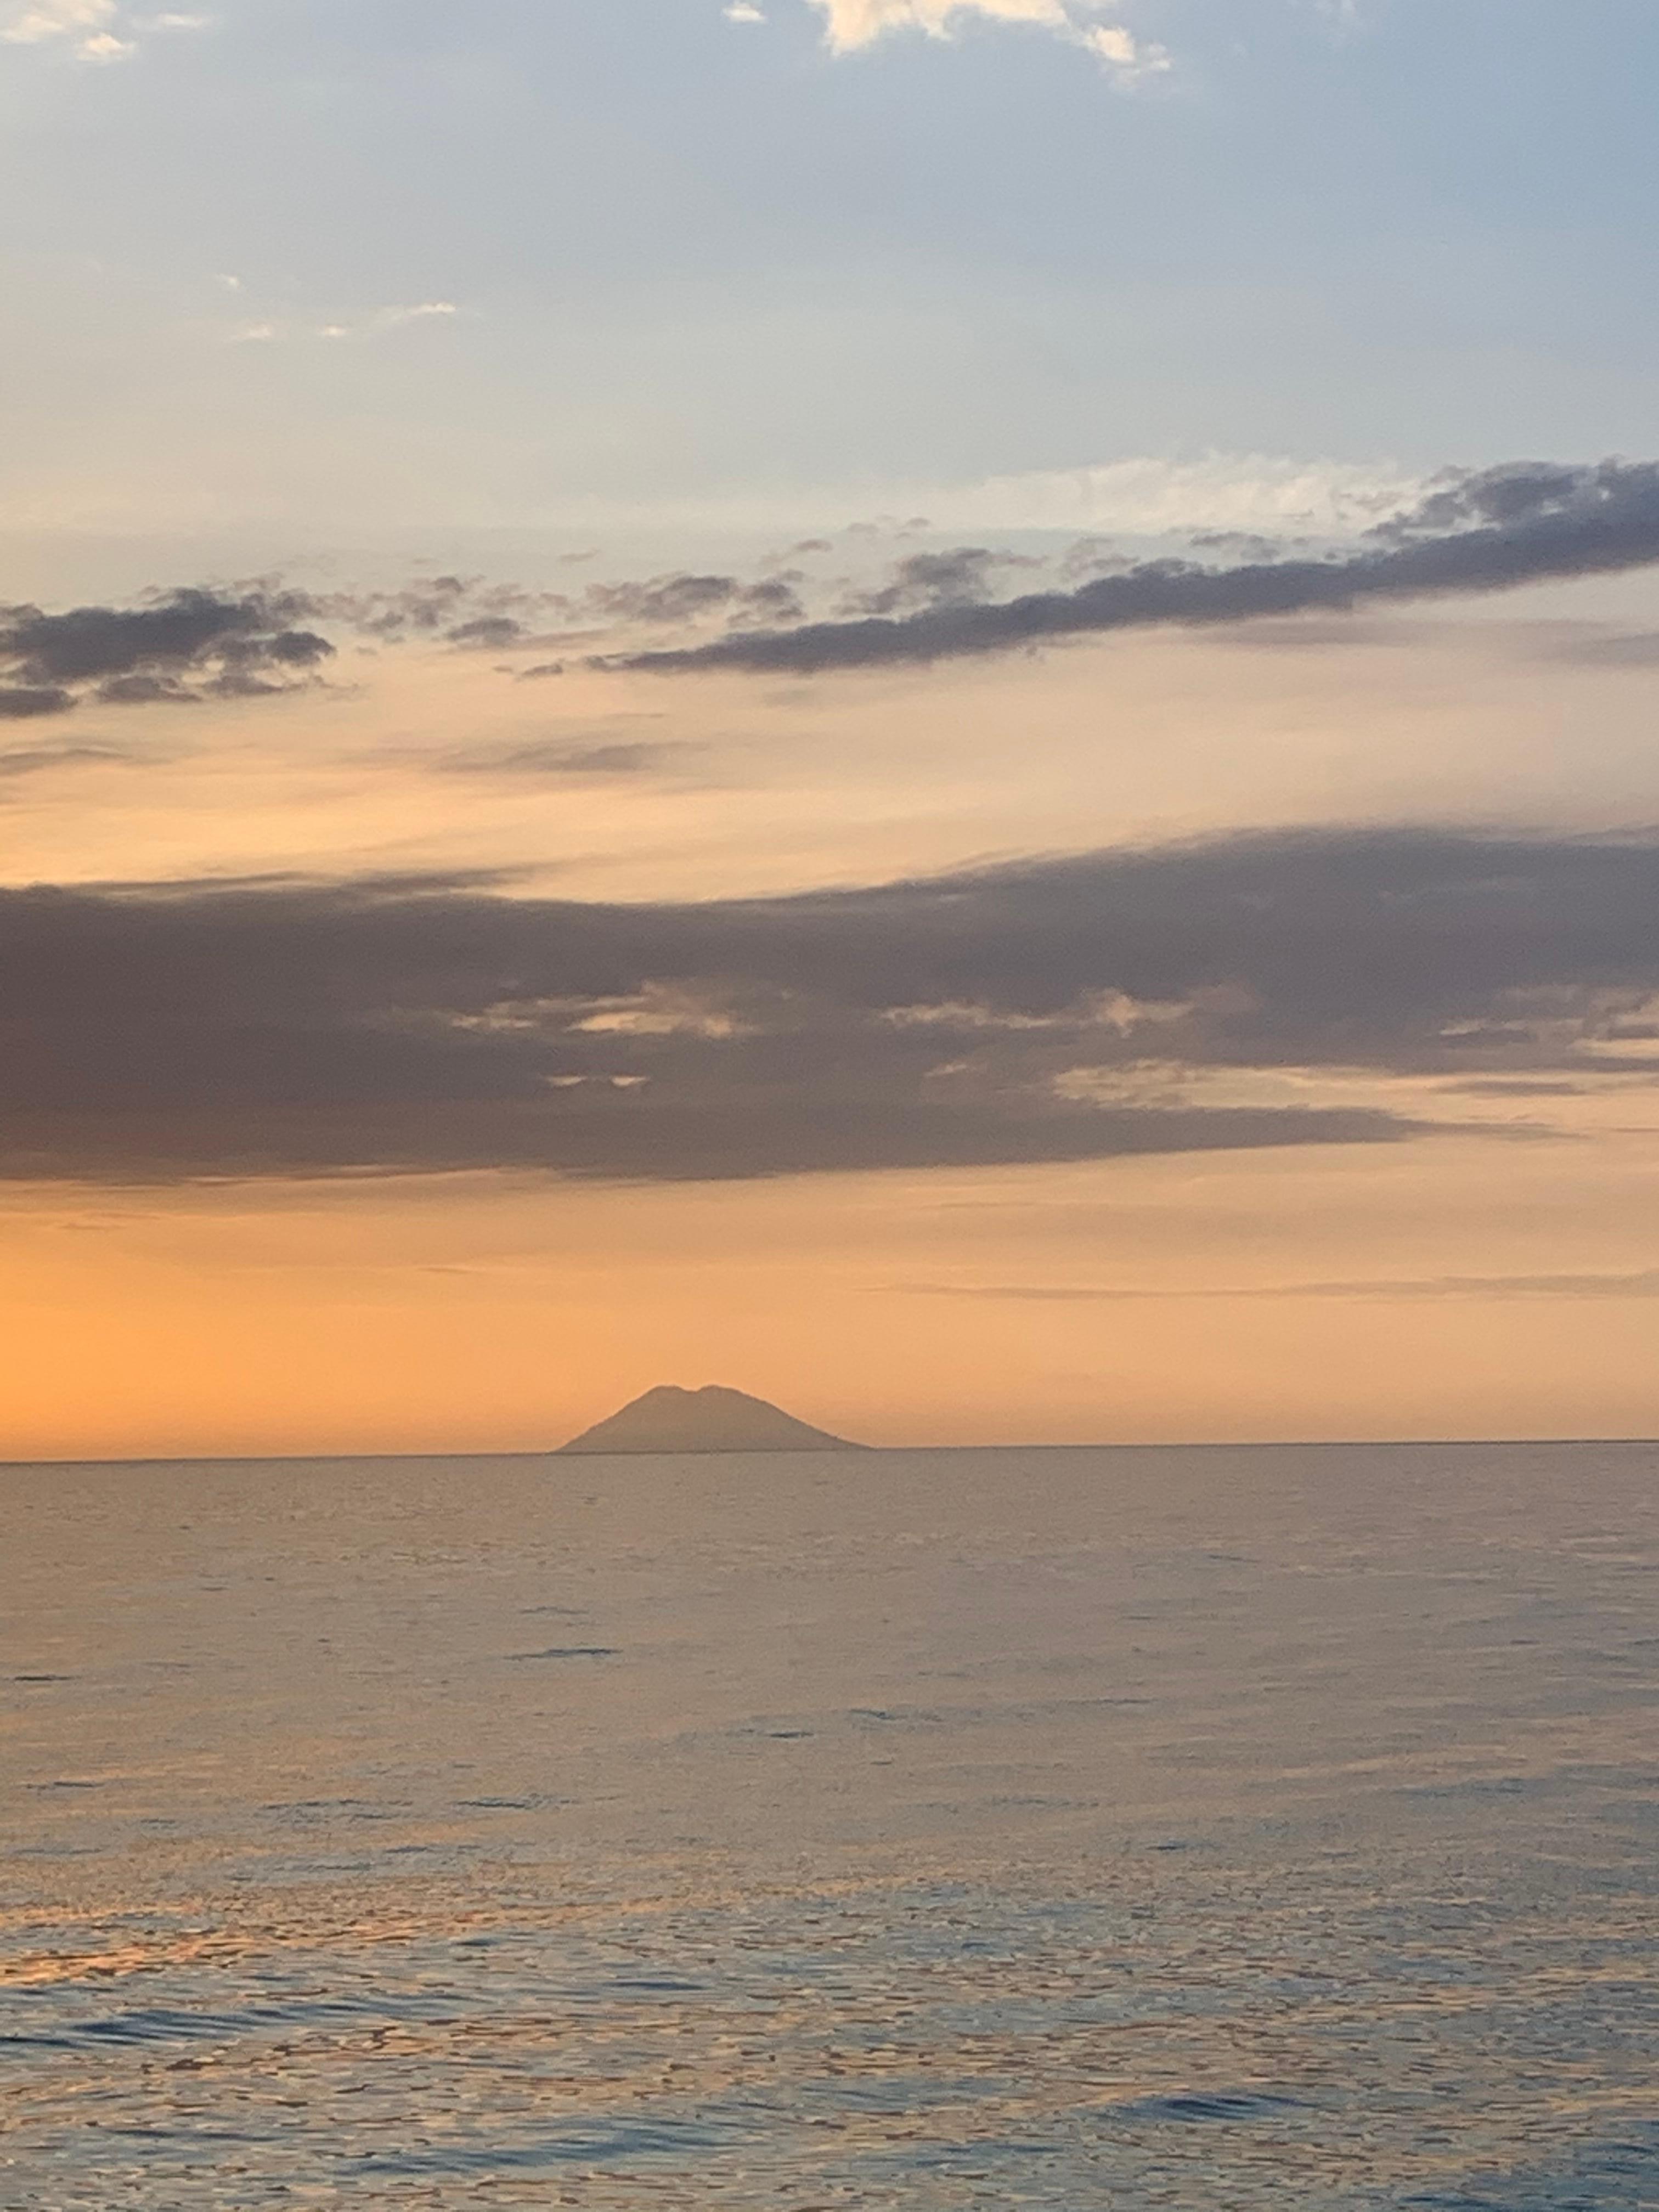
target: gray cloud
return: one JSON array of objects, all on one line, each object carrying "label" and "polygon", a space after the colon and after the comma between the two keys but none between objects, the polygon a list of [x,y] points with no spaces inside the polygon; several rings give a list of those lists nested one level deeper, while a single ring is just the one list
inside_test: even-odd
[{"label": "gray cloud", "polygon": [[428,763],[445,774],[490,777],[598,779],[642,777],[666,770],[702,748],[681,742],[603,738],[592,740],[547,739],[493,748],[471,747],[439,756]]},{"label": "gray cloud", "polygon": [[737,623],[797,620],[802,611],[793,587],[799,579],[792,571],[750,584],[729,574],[675,573],[641,580],[590,586],[580,605],[587,619],[613,625],[672,628],[693,623],[713,613],[727,613]]},{"label": "gray cloud", "polygon": [[258,586],[228,594],[194,587],[159,594],[137,608],[86,606],[52,615],[30,605],[0,609],[0,718],[64,713],[87,696],[107,704],[131,705],[263,695],[288,689],[313,673],[335,648],[314,630],[298,626],[316,611],[306,595]]},{"label": "gray cloud", "polygon": [[681,623],[728,605],[738,589],[736,580],[728,575],[682,573],[662,575],[641,581],[625,581],[590,586],[586,603],[596,615],[612,621],[659,625]]},{"label": "gray cloud", "polygon": [[526,637],[525,627],[517,618],[502,616],[474,618],[459,625],[446,634],[449,643],[488,650],[504,650],[518,646]]},{"label": "gray cloud", "polygon": [[69,712],[76,703],[74,694],[58,686],[0,686],[0,720],[30,720]]},{"label": "gray cloud", "polygon": [[982,604],[988,596],[994,578],[1009,568],[1036,568],[1042,564],[1030,556],[1015,556],[981,547],[961,547],[915,553],[899,561],[884,584],[853,595],[847,610],[855,615],[890,617]]},{"label": "gray cloud", "polygon": [[59,744],[0,749],[0,781],[9,781],[69,767],[112,763],[131,764],[136,756],[122,748],[100,744]]},{"label": "gray cloud", "polygon": [[1241,1286],[1205,1285],[1179,1288],[1145,1288],[1131,1285],[911,1283],[890,1285],[910,1295],[1037,1303],[1081,1304],[1200,1298],[1208,1300],[1385,1299],[1427,1300],[1561,1300],[1659,1297],[1659,1267],[1620,1273],[1579,1273],[1322,1280]]},{"label": "gray cloud", "polygon": [[320,615],[348,624],[366,635],[395,641],[408,636],[431,636],[489,617],[514,618],[526,596],[513,586],[481,587],[481,580],[447,574],[417,580],[392,592],[337,592],[316,603]]},{"label": "gray cloud", "polygon": [[1557,648],[1556,657],[1576,661],[1584,665],[1648,669],[1659,665],[1659,630],[1617,635],[1576,639]]},{"label": "gray cloud", "polygon": [[1071,590],[1039,592],[1002,601],[979,594],[838,620],[741,634],[681,648],[612,657],[600,665],[667,672],[723,669],[806,674],[866,667],[911,665],[1026,647],[1079,635],[1164,625],[1212,625],[1311,611],[1345,612],[1364,605],[1507,589],[1540,580],[1610,573],[1659,562],[1659,464],[1608,461],[1585,468],[1522,464],[1459,477],[1436,489],[1412,512],[1378,527],[1358,547],[1322,558],[1251,559],[1218,568],[1174,559],[1149,560],[1097,576]]},{"label": "gray cloud", "polygon": [[794,586],[804,580],[799,571],[789,570],[741,587],[738,594],[734,621],[740,625],[757,625],[798,621],[804,617],[805,610]]},{"label": "gray cloud", "polygon": [[0,1104],[0,1164],[12,1177],[156,1178],[507,1166],[589,1176],[665,1180],[1056,1160],[1255,1146],[1400,1141],[1424,1125],[1379,1111],[1259,1105],[1263,1071],[1325,1068],[1485,1080],[1610,1073],[1650,1082],[1659,1009],[1659,842],[1494,841],[1443,832],[1332,832],[1058,860],[857,890],[690,904],[611,905],[524,897],[475,880],[0,892],[0,1023],[9,1070]]},{"label": "gray cloud", "polygon": [[392,592],[340,592],[311,603],[317,614],[388,646],[420,639],[437,640],[458,648],[496,653],[528,650],[629,629],[653,632],[683,630],[717,617],[737,627],[791,623],[803,618],[804,610],[793,587],[801,579],[799,571],[786,570],[751,582],[732,574],[681,572],[593,583],[576,596],[453,574],[422,579]]},{"label": "gray cloud", "polygon": [[[52,718],[90,698],[108,705],[175,704],[285,691],[314,678],[337,650],[327,631],[352,632],[381,647],[422,641],[465,652],[520,655],[586,651],[595,666],[669,672],[726,668],[795,674],[931,662],[1136,627],[1253,623],[1282,645],[1312,613],[1348,621],[1318,632],[1320,643],[1365,635],[1352,619],[1360,607],[1617,570],[1659,560],[1659,464],[1607,462],[1583,469],[1528,464],[1447,478],[1410,512],[1379,526],[1358,544],[1322,556],[1237,534],[1209,533],[1194,549],[1234,559],[1219,566],[1182,557],[1128,561],[1101,540],[1083,540],[1057,563],[1057,587],[999,598],[1007,573],[1043,565],[1029,555],[969,544],[908,553],[877,582],[844,579],[815,587],[818,609],[840,605],[833,619],[816,615],[807,573],[769,563],[757,579],[695,569],[589,584],[576,595],[446,573],[392,590],[311,593],[271,582],[155,591],[133,607],[86,606],[53,614],[32,605],[0,608],[0,721]],[[1634,637],[1580,645],[1580,657],[1645,665],[1653,641]],[[516,670],[520,677],[559,675],[565,663],[555,657]],[[603,651],[632,633],[638,647]],[[830,541],[806,540],[795,551],[823,550]]]}]

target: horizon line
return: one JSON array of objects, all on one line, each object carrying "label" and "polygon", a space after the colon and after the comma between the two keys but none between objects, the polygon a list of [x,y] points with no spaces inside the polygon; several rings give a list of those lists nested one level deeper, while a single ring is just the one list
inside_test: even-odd
[{"label": "horizon line", "polygon": [[[39,1468],[108,1468],[309,1466],[365,1462],[374,1464],[423,1464],[453,1460],[483,1461],[562,1460],[587,1464],[653,1459],[835,1459],[838,1453],[831,1449],[661,1451],[573,1453],[564,1444],[511,1450],[348,1451],[234,1454],[156,1454],[111,1457],[0,1458],[0,1473]],[[1250,1439],[1178,1439],[934,1444],[861,1444],[845,1448],[852,1454],[1030,1452],[1260,1451],[1263,1450],[1483,1449],[1554,1446],[1622,1445],[1659,1447],[1659,1436],[1626,1434],[1476,1436],[1473,1437],[1323,1437]]]}]

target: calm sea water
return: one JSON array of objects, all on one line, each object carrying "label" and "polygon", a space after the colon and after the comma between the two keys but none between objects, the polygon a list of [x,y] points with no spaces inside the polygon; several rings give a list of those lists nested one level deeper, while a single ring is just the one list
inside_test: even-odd
[{"label": "calm sea water", "polygon": [[842,1459],[370,1462],[0,1469],[4,1618],[0,1640],[0,2207],[13,2208],[678,2207],[1427,2208],[1514,2212],[1659,2206],[1659,1992],[1653,1911],[1659,1845],[1659,1448],[1553,1447],[892,1453]]}]

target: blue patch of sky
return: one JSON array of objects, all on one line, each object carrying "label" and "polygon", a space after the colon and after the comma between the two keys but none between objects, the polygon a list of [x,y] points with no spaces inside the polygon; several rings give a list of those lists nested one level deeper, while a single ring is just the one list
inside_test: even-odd
[{"label": "blue patch of sky", "polygon": [[[294,418],[369,403],[376,380],[433,425],[478,419],[532,442],[563,409],[574,429],[546,458],[547,484],[632,495],[770,480],[957,477],[1203,448],[1396,455],[1413,464],[1643,449],[1650,441],[1650,368],[1659,313],[1650,276],[1659,223],[1658,11],[1652,0],[1364,0],[1343,18],[1312,0],[1139,0],[1127,18],[1175,57],[1168,76],[1123,91],[1083,52],[1034,31],[969,21],[949,43],[902,35],[836,60],[805,0],[770,0],[766,23],[732,25],[711,0],[384,0],[265,9],[231,0],[210,27],[96,68],[44,46],[0,49],[0,250],[23,278],[44,266],[86,294],[60,344],[125,322],[154,378],[180,320],[262,318],[302,336],[400,303],[453,300],[465,312],[397,366],[287,358],[278,374]],[[56,325],[37,316],[23,361],[50,374]],[[234,303],[210,290],[217,272],[241,278]]]}]

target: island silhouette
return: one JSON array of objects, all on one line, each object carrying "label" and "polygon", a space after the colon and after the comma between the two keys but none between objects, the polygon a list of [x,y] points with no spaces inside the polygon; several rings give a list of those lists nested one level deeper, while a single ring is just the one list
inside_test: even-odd
[{"label": "island silhouette", "polygon": [[866,1449],[802,1422],[769,1402],[737,1389],[713,1385],[693,1390],[666,1385],[653,1388],[557,1449],[563,1454],[625,1455],[860,1450]]}]

